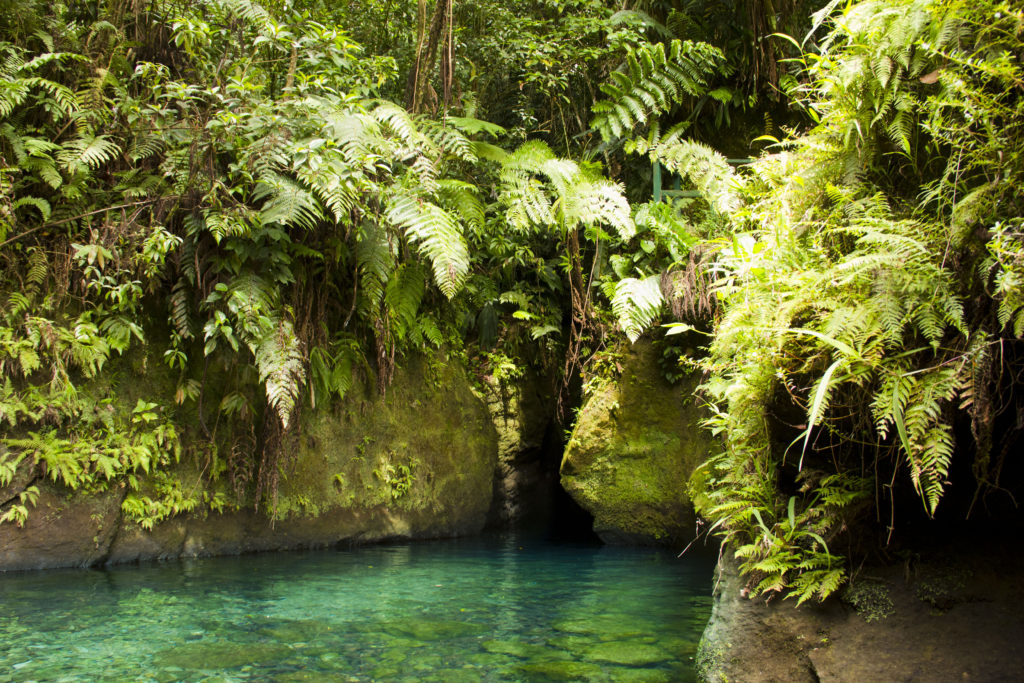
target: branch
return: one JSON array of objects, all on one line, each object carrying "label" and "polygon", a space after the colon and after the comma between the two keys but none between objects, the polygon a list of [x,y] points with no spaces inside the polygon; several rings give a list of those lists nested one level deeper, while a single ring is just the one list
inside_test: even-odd
[{"label": "branch", "polygon": [[151,204],[167,199],[179,199],[182,197],[178,196],[176,197],[161,197],[134,202],[108,207],[87,212],[74,216],[56,221],[44,223],[31,229],[20,233],[0,243],[1,248],[26,236],[45,228],[54,227],[89,216],[110,211]]}]

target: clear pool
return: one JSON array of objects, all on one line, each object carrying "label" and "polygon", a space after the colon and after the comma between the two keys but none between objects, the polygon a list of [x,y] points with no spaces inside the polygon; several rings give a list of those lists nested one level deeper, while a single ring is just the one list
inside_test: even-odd
[{"label": "clear pool", "polygon": [[693,554],[682,558],[655,550],[565,545],[510,537],[189,560],[102,569],[0,574],[0,681],[338,681],[693,681],[693,655],[709,614],[713,558]]}]

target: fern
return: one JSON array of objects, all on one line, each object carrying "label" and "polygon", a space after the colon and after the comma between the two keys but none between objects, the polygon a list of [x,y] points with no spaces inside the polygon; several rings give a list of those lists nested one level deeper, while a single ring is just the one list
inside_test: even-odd
[{"label": "fern", "polygon": [[388,282],[385,294],[385,300],[391,315],[396,322],[398,327],[396,337],[400,340],[405,338],[416,325],[417,312],[425,292],[425,282],[423,274],[415,264],[408,264],[400,267],[395,271]]},{"label": "fern", "polygon": [[724,55],[717,49],[707,44],[688,41],[673,40],[667,45],[662,43],[644,44],[627,54],[626,62],[619,71],[612,72],[609,82],[602,84],[601,91],[610,98],[595,103],[593,107],[594,116],[591,125],[598,130],[606,142],[614,141],[633,131],[636,126],[672,109],[684,96],[696,96],[704,93],[708,77],[723,65]]},{"label": "fern", "polygon": [[283,429],[287,429],[305,379],[304,359],[301,344],[294,332],[292,324],[288,320],[276,319],[257,336],[248,341],[259,371],[260,382],[264,382],[268,406],[275,411]]},{"label": "fern", "polygon": [[624,195],[624,187],[610,181],[601,180],[579,182],[573,185],[570,191],[563,196],[562,212],[587,226],[602,225],[610,226],[618,233],[620,240],[627,241],[633,237],[636,231],[631,214],[631,209]]},{"label": "fern", "polygon": [[470,258],[461,227],[451,214],[435,204],[408,195],[400,194],[390,200],[387,211],[387,216],[390,223],[402,229],[408,238],[431,263],[436,284],[449,299],[455,296],[464,283],[469,270]]},{"label": "fern", "polygon": [[501,171],[501,199],[506,208],[506,218],[511,225],[521,230],[533,228],[556,228],[562,236],[580,226],[612,226],[623,240],[631,238],[635,231],[628,203],[620,185],[596,177],[592,172],[586,171],[573,161],[557,157],[544,142],[532,141],[523,145],[505,159]]},{"label": "fern", "polygon": [[360,273],[360,285],[363,303],[361,309],[364,317],[370,317],[376,313],[384,296],[384,287],[394,267],[395,261],[392,245],[383,229],[378,225],[366,226],[360,231],[356,247],[356,258]]},{"label": "fern", "polygon": [[251,0],[217,0],[227,11],[248,22],[262,24],[272,17],[263,6]]},{"label": "fern", "polygon": [[482,234],[485,226],[486,214],[486,208],[480,199],[477,187],[468,182],[451,179],[444,179],[438,182],[438,196],[444,208],[450,212],[458,215],[463,222],[478,234]]},{"label": "fern", "polygon": [[121,151],[117,143],[105,135],[86,135],[66,143],[58,155],[58,159],[65,170],[72,174],[80,173],[96,169],[116,158]]},{"label": "fern", "polygon": [[649,156],[653,161],[663,164],[669,171],[689,180],[703,195],[711,207],[720,214],[729,215],[738,209],[740,205],[738,182],[735,172],[722,155],[700,143],[675,139],[670,139],[654,146],[649,151]]},{"label": "fern", "polygon": [[445,124],[447,120],[440,122],[426,120],[421,125],[421,130],[441,152],[452,157],[468,163],[475,163],[478,159],[474,146],[471,140],[456,127]]},{"label": "fern", "polygon": [[654,275],[643,279],[627,278],[616,283],[612,300],[612,306],[620,327],[626,334],[631,342],[635,342],[646,329],[656,321],[661,314],[665,302],[660,287],[660,275]]},{"label": "fern", "polygon": [[260,212],[260,221],[264,224],[274,223],[312,230],[324,218],[322,209],[314,195],[294,181],[279,174],[269,174],[263,176],[256,188],[254,200],[265,200]]}]

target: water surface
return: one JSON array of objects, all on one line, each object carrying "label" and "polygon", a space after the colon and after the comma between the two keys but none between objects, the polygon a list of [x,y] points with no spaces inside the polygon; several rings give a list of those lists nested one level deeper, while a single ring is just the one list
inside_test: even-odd
[{"label": "water surface", "polygon": [[692,681],[695,647],[710,611],[712,559],[698,555],[681,558],[654,550],[562,545],[511,537],[166,562],[104,569],[0,574],[0,682],[125,680],[144,681],[534,681],[557,680],[630,681]]}]

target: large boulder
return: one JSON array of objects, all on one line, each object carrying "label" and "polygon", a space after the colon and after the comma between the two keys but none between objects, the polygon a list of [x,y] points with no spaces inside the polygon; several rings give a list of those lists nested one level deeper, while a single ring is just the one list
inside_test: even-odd
[{"label": "large boulder", "polygon": [[694,536],[695,515],[686,491],[687,482],[694,469],[707,458],[712,447],[712,438],[699,425],[702,416],[693,396],[698,377],[687,377],[673,385],[665,379],[658,363],[659,354],[651,343],[640,342],[633,345],[622,361],[620,376],[592,393],[584,403],[564,455],[561,467],[561,484],[578,504],[593,515],[595,531],[604,542],[612,544],[649,544],[680,545]]}]

